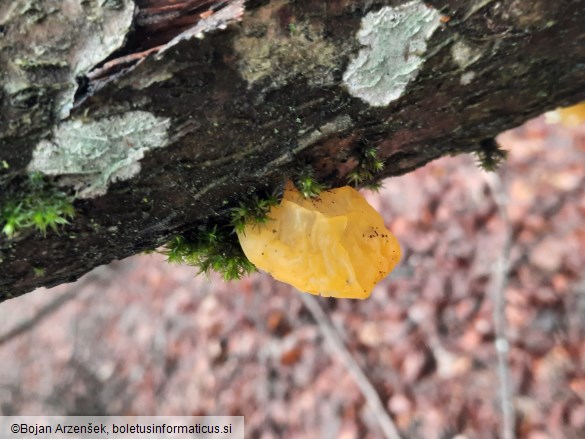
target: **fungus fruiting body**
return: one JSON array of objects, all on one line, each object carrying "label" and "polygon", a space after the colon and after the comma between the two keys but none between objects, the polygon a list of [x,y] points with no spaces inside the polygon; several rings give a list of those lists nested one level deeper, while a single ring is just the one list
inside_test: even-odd
[{"label": "fungus fruiting body", "polygon": [[559,108],[554,111],[550,112],[546,114],[548,122],[553,123],[559,123],[564,126],[569,127],[576,127],[584,123],[585,123],[585,101],[580,103],[569,107],[563,108]]},{"label": "fungus fruiting body", "polygon": [[258,267],[279,280],[290,284],[302,291],[329,297],[365,299],[370,295],[373,287],[393,269],[400,259],[400,247],[397,240],[385,226],[382,218],[367,202],[357,190],[347,186],[322,192],[317,198],[306,198],[289,182],[286,186],[281,204],[272,207],[268,215],[269,219],[265,224],[248,224],[237,234],[246,257]]}]

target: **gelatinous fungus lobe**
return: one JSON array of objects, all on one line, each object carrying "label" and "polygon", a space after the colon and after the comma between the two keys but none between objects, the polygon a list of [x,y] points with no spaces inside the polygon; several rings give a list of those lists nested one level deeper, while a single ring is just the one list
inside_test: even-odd
[{"label": "gelatinous fungus lobe", "polygon": [[370,295],[373,287],[391,271],[399,261],[401,253],[398,241],[385,226],[382,218],[356,190],[347,186],[322,192],[317,198],[304,198],[289,181],[280,205],[272,207],[269,214],[270,220],[264,224],[249,224],[238,235],[244,253],[257,267],[267,272],[277,279],[290,284],[302,291],[329,297],[365,299]]},{"label": "gelatinous fungus lobe", "polygon": [[550,112],[546,114],[548,122],[553,123],[559,123],[564,126],[569,127],[576,127],[581,125],[585,123],[585,101],[569,107],[562,108],[558,108],[554,111]]}]

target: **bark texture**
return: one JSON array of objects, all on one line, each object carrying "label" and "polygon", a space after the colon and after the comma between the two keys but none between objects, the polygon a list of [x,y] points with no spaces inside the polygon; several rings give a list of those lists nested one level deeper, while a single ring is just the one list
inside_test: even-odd
[{"label": "bark texture", "polygon": [[470,152],[486,146],[495,135],[549,109],[585,100],[585,0],[560,1],[534,0],[331,1],[157,0],[90,0],[78,2],[17,0],[0,5],[0,204],[26,189],[26,173],[39,172],[75,196],[76,217],[58,234],[23,231],[10,238],[0,235],[0,301],[15,297],[41,285],[50,286],[74,280],[92,268],[163,244],[174,234],[228,221],[230,209],[248,194],[281,188],[285,178],[311,166],[319,181],[334,186],[345,185],[363,148],[376,148],[386,167],[374,179],[404,174],[442,156]]}]

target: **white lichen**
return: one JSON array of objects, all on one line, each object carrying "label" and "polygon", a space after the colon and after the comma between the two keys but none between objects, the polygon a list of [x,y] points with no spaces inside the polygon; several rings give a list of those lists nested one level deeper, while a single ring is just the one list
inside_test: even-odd
[{"label": "white lichen", "polygon": [[402,96],[408,84],[416,78],[423,63],[428,40],[440,24],[440,14],[434,9],[426,5],[421,1],[416,0],[396,7],[383,7],[379,11],[369,13],[362,19],[360,31],[356,34],[363,47],[350,63],[342,78],[349,92],[373,106],[385,106]]},{"label": "white lichen", "polygon": [[451,48],[451,54],[453,59],[460,69],[465,69],[470,66],[476,62],[481,58],[483,51],[479,47],[475,47],[470,44],[460,40],[455,42]]},{"label": "white lichen", "polygon": [[135,111],[90,122],[75,120],[62,123],[54,131],[52,140],[43,140],[37,144],[28,167],[28,172],[40,172],[47,175],[60,176],[59,183],[65,185],[73,185],[78,191],[77,196],[81,198],[91,198],[105,194],[109,185],[113,182],[132,178],[140,172],[140,161],[148,150],[163,147],[169,144],[170,119],[157,117],[145,111]]},{"label": "white lichen", "polygon": [[460,78],[460,84],[464,86],[468,85],[472,82],[476,75],[474,71],[470,71],[462,74]]}]

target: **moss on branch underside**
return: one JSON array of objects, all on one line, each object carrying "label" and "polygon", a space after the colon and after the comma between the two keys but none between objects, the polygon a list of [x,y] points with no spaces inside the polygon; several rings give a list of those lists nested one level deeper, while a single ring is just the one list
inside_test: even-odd
[{"label": "moss on branch underside", "polygon": [[[28,172],[43,171],[45,184],[74,198],[75,216],[59,235],[46,226],[46,235],[29,230],[0,237],[0,301],[19,295],[40,285],[53,285],[72,280],[98,265],[162,245],[177,235],[229,225],[233,211],[245,200],[281,190],[286,178],[292,178],[307,196],[326,186],[377,184],[382,178],[404,174],[442,156],[475,151],[487,168],[501,157],[491,141],[497,134],[551,108],[585,99],[585,2],[432,0],[427,2],[353,1],[201,1],[196,8],[169,13],[164,0],[100,2],[83,2],[78,11],[64,11],[58,1],[42,2],[41,12],[29,8],[31,0],[20,0],[0,6],[0,61],[4,68],[0,90],[0,193],[25,191]],[[82,17],[89,12],[110,33],[108,41],[90,40]],[[59,23],[59,35],[50,34],[55,23]],[[397,42],[391,49],[383,50],[388,40]],[[84,53],[99,53],[99,60]]]}]

